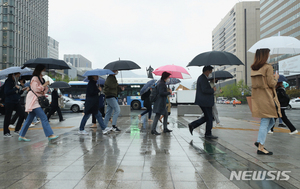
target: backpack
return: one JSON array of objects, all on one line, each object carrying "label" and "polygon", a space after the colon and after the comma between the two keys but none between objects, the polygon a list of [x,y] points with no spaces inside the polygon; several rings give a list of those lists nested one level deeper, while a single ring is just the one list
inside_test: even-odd
[{"label": "backpack", "polygon": [[288,106],[290,101],[290,97],[287,95],[285,89],[281,87],[280,87],[276,89],[277,96],[280,103],[281,108],[282,107],[286,107]]},{"label": "backpack", "polygon": [[157,100],[158,94],[158,90],[156,85],[152,90],[150,96],[150,102],[155,102]]}]

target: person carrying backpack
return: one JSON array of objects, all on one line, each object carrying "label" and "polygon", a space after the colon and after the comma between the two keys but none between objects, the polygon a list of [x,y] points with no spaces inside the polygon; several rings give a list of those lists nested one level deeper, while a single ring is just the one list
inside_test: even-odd
[{"label": "person carrying backpack", "polygon": [[149,90],[143,94],[142,94],[141,98],[144,102],[144,107],[146,107],[146,110],[139,115],[139,119],[141,119],[141,117],[147,113],[148,113],[148,121],[153,121],[151,120],[152,108],[152,104],[150,100],[150,97],[152,89],[151,87],[150,90]]},{"label": "person carrying backpack", "polygon": [[167,128],[167,124],[168,114],[166,106],[167,98],[167,96],[171,94],[171,93],[167,91],[166,81],[170,79],[169,78],[171,74],[167,72],[163,72],[161,78],[160,82],[158,84],[153,90],[153,94],[150,95],[150,100],[154,102],[153,114],[154,113],[156,113],[153,123],[152,127],[151,134],[155,135],[159,135],[161,134],[156,131],[156,127],[159,119],[161,115],[164,115],[164,120],[163,124],[164,128],[164,133],[171,132],[173,131]]},{"label": "person carrying backpack", "polygon": [[[285,110],[289,104],[290,99],[288,95],[286,93],[285,89],[283,85],[283,82],[278,82],[276,87],[276,91],[278,99],[280,104],[282,117],[281,117],[283,122],[284,122],[291,132],[289,133],[290,135],[297,134],[298,132],[294,126],[290,121],[286,115]],[[270,130],[268,133],[272,135],[275,124]],[[276,118],[275,121],[276,123]]]}]

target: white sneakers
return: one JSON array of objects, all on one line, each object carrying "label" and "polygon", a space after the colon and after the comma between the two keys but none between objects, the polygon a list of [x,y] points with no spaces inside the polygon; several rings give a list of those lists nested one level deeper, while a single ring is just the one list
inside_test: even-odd
[{"label": "white sneakers", "polygon": [[89,135],[89,133],[87,131],[83,130],[82,131],[78,131],[78,134],[85,135]]},{"label": "white sneakers", "polygon": [[9,127],[10,128],[14,129],[15,127],[15,125],[10,124]]},{"label": "white sneakers", "polygon": [[112,127],[107,127],[102,131],[104,135],[108,134],[112,129]]},{"label": "white sneakers", "polygon": [[296,130],[294,131],[288,134],[291,134],[289,135],[297,134],[299,132]]},{"label": "white sneakers", "polygon": [[217,123],[216,126],[217,127],[221,127],[224,126],[220,123]]},{"label": "white sneakers", "polygon": [[268,130],[268,134],[272,134],[274,133],[270,130],[269,132]]}]

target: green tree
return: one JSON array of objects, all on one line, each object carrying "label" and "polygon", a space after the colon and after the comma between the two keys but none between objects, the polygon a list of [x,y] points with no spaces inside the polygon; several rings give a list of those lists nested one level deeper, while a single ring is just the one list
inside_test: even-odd
[{"label": "green tree", "polygon": [[[226,97],[230,99],[232,99],[234,97],[243,102],[246,102],[246,96],[250,96],[251,94],[251,90],[246,84],[245,85],[243,80],[241,80],[236,84],[232,84],[224,86],[221,90],[222,90],[222,92],[216,95],[219,96]],[[242,92],[244,92],[244,95],[242,95]]]}]

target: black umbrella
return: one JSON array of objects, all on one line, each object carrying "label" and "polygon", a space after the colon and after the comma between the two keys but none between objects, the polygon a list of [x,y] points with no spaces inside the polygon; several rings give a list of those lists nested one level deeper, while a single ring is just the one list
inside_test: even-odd
[{"label": "black umbrella", "polygon": [[212,75],[207,79],[210,80],[211,80],[215,78],[216,79],[223,80],[233,78],[233,76],[230,72],[226,71],[214,71],[216,72],[212,72]]},{"label": "black umbrella", "polygon": [[208,52],[202,53],[196,56],[187,66],[200,66],[219,65],[245,65],[239,60],[241,59],[237,58],[234,54],[228,52],[220,51],[210,51]]},{"label": "black umbrella", "polygon": [[104,68],[104,69],[117,70],[126,70],[141,69],[141,67],[137,64],[131,61],[127,60],[117,60],[119,61],[115,61],[107,64]]},{"label": "black umbrella", "polygon": [[60,60],[51,58],[37,58],[35,59],[31,59],[24,63],[23,67],[21,68],[27,67],[34,68],[38,65],[41,64],[45,65],[47,69],[71,69],[64,60]]},{"label": "black umbrella", "polygon": [[71,86],[66,82],[61,81],[57,81],[53,83],[48,87],[51,88],[70,88]]}]

